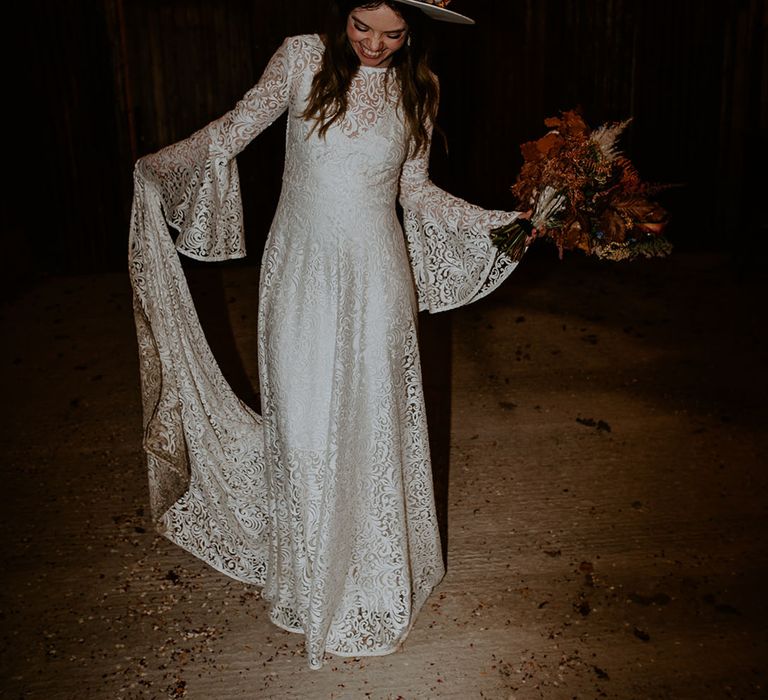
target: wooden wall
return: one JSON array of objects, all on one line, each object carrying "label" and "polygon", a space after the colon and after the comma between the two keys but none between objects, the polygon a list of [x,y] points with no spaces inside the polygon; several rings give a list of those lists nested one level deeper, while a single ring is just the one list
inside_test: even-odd
[{"label": "wooden wall", "polygon": [[[756,0],[455,0],[454,7],[476,17],[478,25],[471,28],[437,24],[434,61],[444,89],[440,120],[448,138],[448,153],[437,147],[433,156],[433,178],[448,189],[485,206],[513,208],[508,189],[520,164],[518,144],[543,133],[542,118],[579,104],[590,123],[633,117],[624,144],[647,179],[685,184],[666,198],[674,218],[670,233],[682,247],[728,247],[765,231],[765,209],[756,204],[766,179],[745,177],[751,167],[762,164],[768,129],[768,55],[766,2]],[[85,0],[63,0],[35,5],[28,22],[20,23],[12,50],[25,69],[16,72],[16,128],[10,129],[10,158],[18,165],[9,224],[18,239],[18,251],[39,268],[56,271],[97,271],[124,267],[134,158],[183,137],[226,111],[254,82],[284,35],[320,30],[324,13],[323,0]],[[240,156],[250,249],[256,259],[279,194],[284,126],[281,120]]]}]

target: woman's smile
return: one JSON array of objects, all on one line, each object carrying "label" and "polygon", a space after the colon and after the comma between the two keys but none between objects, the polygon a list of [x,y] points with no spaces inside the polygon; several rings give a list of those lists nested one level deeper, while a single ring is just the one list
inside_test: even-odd
[{"label": "woman's smile", "polygon": [[360,60],[361,65],[372,67],[385,67],[389,65],[393,54],[401,48],[407,39],[407,26],[401,17],[385,4],[373,9],[358,9],[350,13],[347,23],[347,36],[351,46]]}]

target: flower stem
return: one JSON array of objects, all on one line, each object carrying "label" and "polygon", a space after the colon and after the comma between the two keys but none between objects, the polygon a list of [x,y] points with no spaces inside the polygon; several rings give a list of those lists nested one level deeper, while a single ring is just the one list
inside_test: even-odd
[{"label": "flower stem", "polygon": [[499,251],[507,255],[513,260],[520,260],[526,248],[526,240],[532,233],[534,228],[532,223],[528,220],[518,218],[506,225],[492,229],[490,232],[491,241],[497,247]]}]

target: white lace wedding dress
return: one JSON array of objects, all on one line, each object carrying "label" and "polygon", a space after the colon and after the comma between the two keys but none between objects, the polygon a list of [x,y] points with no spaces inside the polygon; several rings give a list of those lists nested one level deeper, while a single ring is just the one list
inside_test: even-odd
[{"label": "white lace wedding dress", "polygon": [[[260,81],[231,112],[189,138],[137,162],[130,248],[130,265],[140,353],[151,505],[160,530],[174,542],[233,578],[262,586],[274,624],[305,635],[309,665],[320,667],[324,652],[356,656],[390,653],[404,640],[421,605],[444,574],[435,514],[416,334],[417,309],[446,310],[472,301],[493,290],[515,266],[490,245],[488,229],[514,219],[515,213],[482,210],[440,190],[428,180],[427,154],[409,158],[394,77],[384,69],[361,67],[351,86],[347,116],[322,139],[300,115],[324,49],[317,35],[288,38],[273,57]],[[282,194],[262,260],[258,328],[262,416],[242,404],[227,385],[203,337],[166,222],[179,231],[175,248],[199,260],[220,260],[244,255],[240,194],[235,155],[287,108],[288,122]],[[405,237],[395,211],[398,195],[404,211]]]}]

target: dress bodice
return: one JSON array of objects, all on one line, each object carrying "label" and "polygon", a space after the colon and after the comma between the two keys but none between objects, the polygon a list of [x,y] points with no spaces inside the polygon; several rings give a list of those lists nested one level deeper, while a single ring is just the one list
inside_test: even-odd
[{"label": "dress bodice", "polygon": [[398,107],[399,94],[393,74],[386,70],[361,66],[352,81],[348,95],[348,106],[344,117],[321,136],[315,122],[303,117],[313,80],[322,59],[323,45],[318,36],[308,36],[308,65],[297,81],[289,102],[285,168],[283,180],[283,195],[303,199],[322,199],[326,208],[329,202],[348,207],[353,201],[356,208],[393,208],[397,195],[399,177],[406,154],[405,131]]}]

